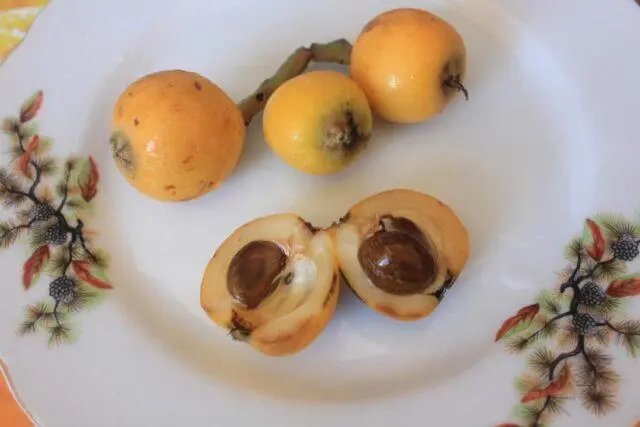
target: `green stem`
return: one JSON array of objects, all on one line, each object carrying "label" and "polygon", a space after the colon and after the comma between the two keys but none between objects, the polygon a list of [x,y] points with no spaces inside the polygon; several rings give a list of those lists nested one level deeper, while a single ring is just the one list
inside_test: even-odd
[{"label": "green stem", "polygon": [[346,39],[339,39],[331,42],[322,44],[314,43],[309,47],[301,47],[295,50],[278,69],[273,76],[263,81],[257,89],[250,95],[242,100],[238,105],[239,108],[242,112],[245,123],[248,126],[253,118],[261,111],[263,110],[268,100],[276,90],[278,88],[287,81],[303,73],[311,61],[344,64],[349,64],[352,46]]}]

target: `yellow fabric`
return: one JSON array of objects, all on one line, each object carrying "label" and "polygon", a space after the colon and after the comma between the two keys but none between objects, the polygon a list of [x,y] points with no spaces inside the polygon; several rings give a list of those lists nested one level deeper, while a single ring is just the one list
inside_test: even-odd
[{"label": "yellow fabric", "polygon": [[0,0],[0,63],[2,63],[13,49],[21,42],[40,11],[47,4],[49,0]]}]

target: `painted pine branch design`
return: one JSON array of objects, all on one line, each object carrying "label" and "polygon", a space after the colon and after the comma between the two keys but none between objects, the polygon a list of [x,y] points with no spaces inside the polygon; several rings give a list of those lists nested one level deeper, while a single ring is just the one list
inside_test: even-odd
[{"label": "painted pine branch design", "polygon": [[9,248],[22,238],[26,238],[31,254],[22,266],[22,285],[26,291],[31,289],[39,280],[43,273],[48,276],[48,298],[26,308],[24,321],[17,332],[24,335],[42,330],[48,333],[50,345],[54,345],[71,340],[76,331],[71,321],[74,314],[90,307],[101,300],[105,290],[112,288],[106,277],[108,258],[104,251],[95,247],[92,242],[93,233],[85,227],[85,217],[92,210],[91,202],[96,195],[100,176],[97,165],[91,156],[87,159],[68,158],[61,167],[56,160],[50,156],[51,140],[41,135],[34,120],[42,107],[44,98],[43,93],[39,91],[24,103],[17,116],[4,119],[1,128],[9,143],[11,159],[10,164],[0,170],[0,202],[14,213],[12,217],[0,223],[0,248]]},{"label": "painted pine branch design", "polygon": [[[536,303],[523,308],[504,322],[494,340],[503,342],[511,353],[529,352],[528,369],[516,383],[521,397],[520,404],[515,410],[515,415],[528,427],[549,426],[555,416],[563,412],[564,404],[570,399],[578,397],[585,408],[597,416],[605,415],[617,407],[617,395],[620,377],[613,369],[613,359],[607,351],[614,338],[632,358],[640,356],[640,321],[625,318],[622,309],[625,298],[640,295],[640,273],[627,274],[628,263],[635,260],[640,253],[640,224],[617,215],[600,215],[593,220],[587,219],[582,236],[570,242],[565,251],[565,256],[570,263],[560,276],[559,286],[554,290],[545,290],[540,294]],[[521,424],[502,424],[517,427]]]}]

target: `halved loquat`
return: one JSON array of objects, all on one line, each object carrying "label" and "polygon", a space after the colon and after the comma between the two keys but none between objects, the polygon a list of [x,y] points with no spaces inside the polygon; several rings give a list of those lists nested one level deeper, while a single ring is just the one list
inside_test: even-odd
[{"label": "halved loquat", "polygon": [[274,214],[246,223],[233,232],[220,246],[208,264],[203,276],[200,298],[201,306],[213,322],[227,330],[234,339],[247,343],[257,350],[267,355],[280,356],[295,354],[310,345],[323,330],[333,316],[339,293],[339,271],[331,239],[326,231],[316,230],[298,216],[291,214]]}]

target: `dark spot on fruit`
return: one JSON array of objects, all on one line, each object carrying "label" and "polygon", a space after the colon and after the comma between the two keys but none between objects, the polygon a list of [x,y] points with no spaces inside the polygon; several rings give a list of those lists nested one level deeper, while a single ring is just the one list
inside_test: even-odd
[{"label": "dark spot on fruit", "polygon": [[357,124],[352,111],[346,110],[342,118],[328,126],[325,132],[324,138],[322,140],[323,147],[339,156],[354,156],[363,150],[368,144],[370,138],[370,134],[364,133]]},{"label": "dark spot on fruit", "polygon": [[235,340],[242,341],[246,341],[250,336],[255,326],[253,325],[245,319],[240,316],[236,311],[233,311],[231,321],[229,325],[229,333],[231,337]]},{"label": "dark spot on fruit", "polygon": [[132,97],[133,96],[133,92],[129,91],[128,94],[129,97]]},{"label": "dark spot on fruit", "polygon": [[181,112],[182,108],[180,104],[174,104],[173,106],[173,110],[177,113]]},{"label": "dark spot on fruit", "polygon": [[196,82],[195,80],[194,85],[196,89],[196,90],[201,91],[202,87],[201,85],[197,80]]},{"label": "dark spot on fruit", "polygon": [[140,121],[136,118],[135,117],[133,122],[135,127],[137,127],[138,126],[140,122],[138,122]]},{"label": "dark spot on fruit", "polygon": [[344,223],[348,221],[351,215],[350,212],[347,212],[346,214],[342,216],[339,220],[339,223]]},{"label": "dark spot on fruit", "polygon": [[314,226],[314,225],[307,221],[303,221],[306,227],[313,233],[318,232],[316,231],[320,230],[319,228]]},{"label": "dark spot on fruit", "polygon": [[171,191],[176,189],[177,188],[173,185],[168,185],[163,188],[167,191]]},{"label": "dark spot on fruit", "polygon": [[209,189],[211,189],[215,187],[216,183],[217,182],[211,181],[209,183]]},{"label": "dark spot on fruit", "polygon": [[442,301],[447,291],[452,288],[454,284],[458,277],[449,271],[447,271],[447,278],[441,288],[433,294],[439,301]]},{"label": "dark spot on fruit", "polygon": [[189,156],[182,160],[182,164],[186,165],[187,164],[191,162],[191,159],[192,161],[194,157],[193,155],[189,155]]},{"label": "dark spot on fruit", "polygon": [[258,92],[255,97],[258,102],[260,102],[264,101],[265,96],[264,92]]},{"label": "dark spot on fruit", "polygon": [[285,285],[290,285],[293,280],[294,276],[293,272],[288,272],[285,276],[283,281]]}]

